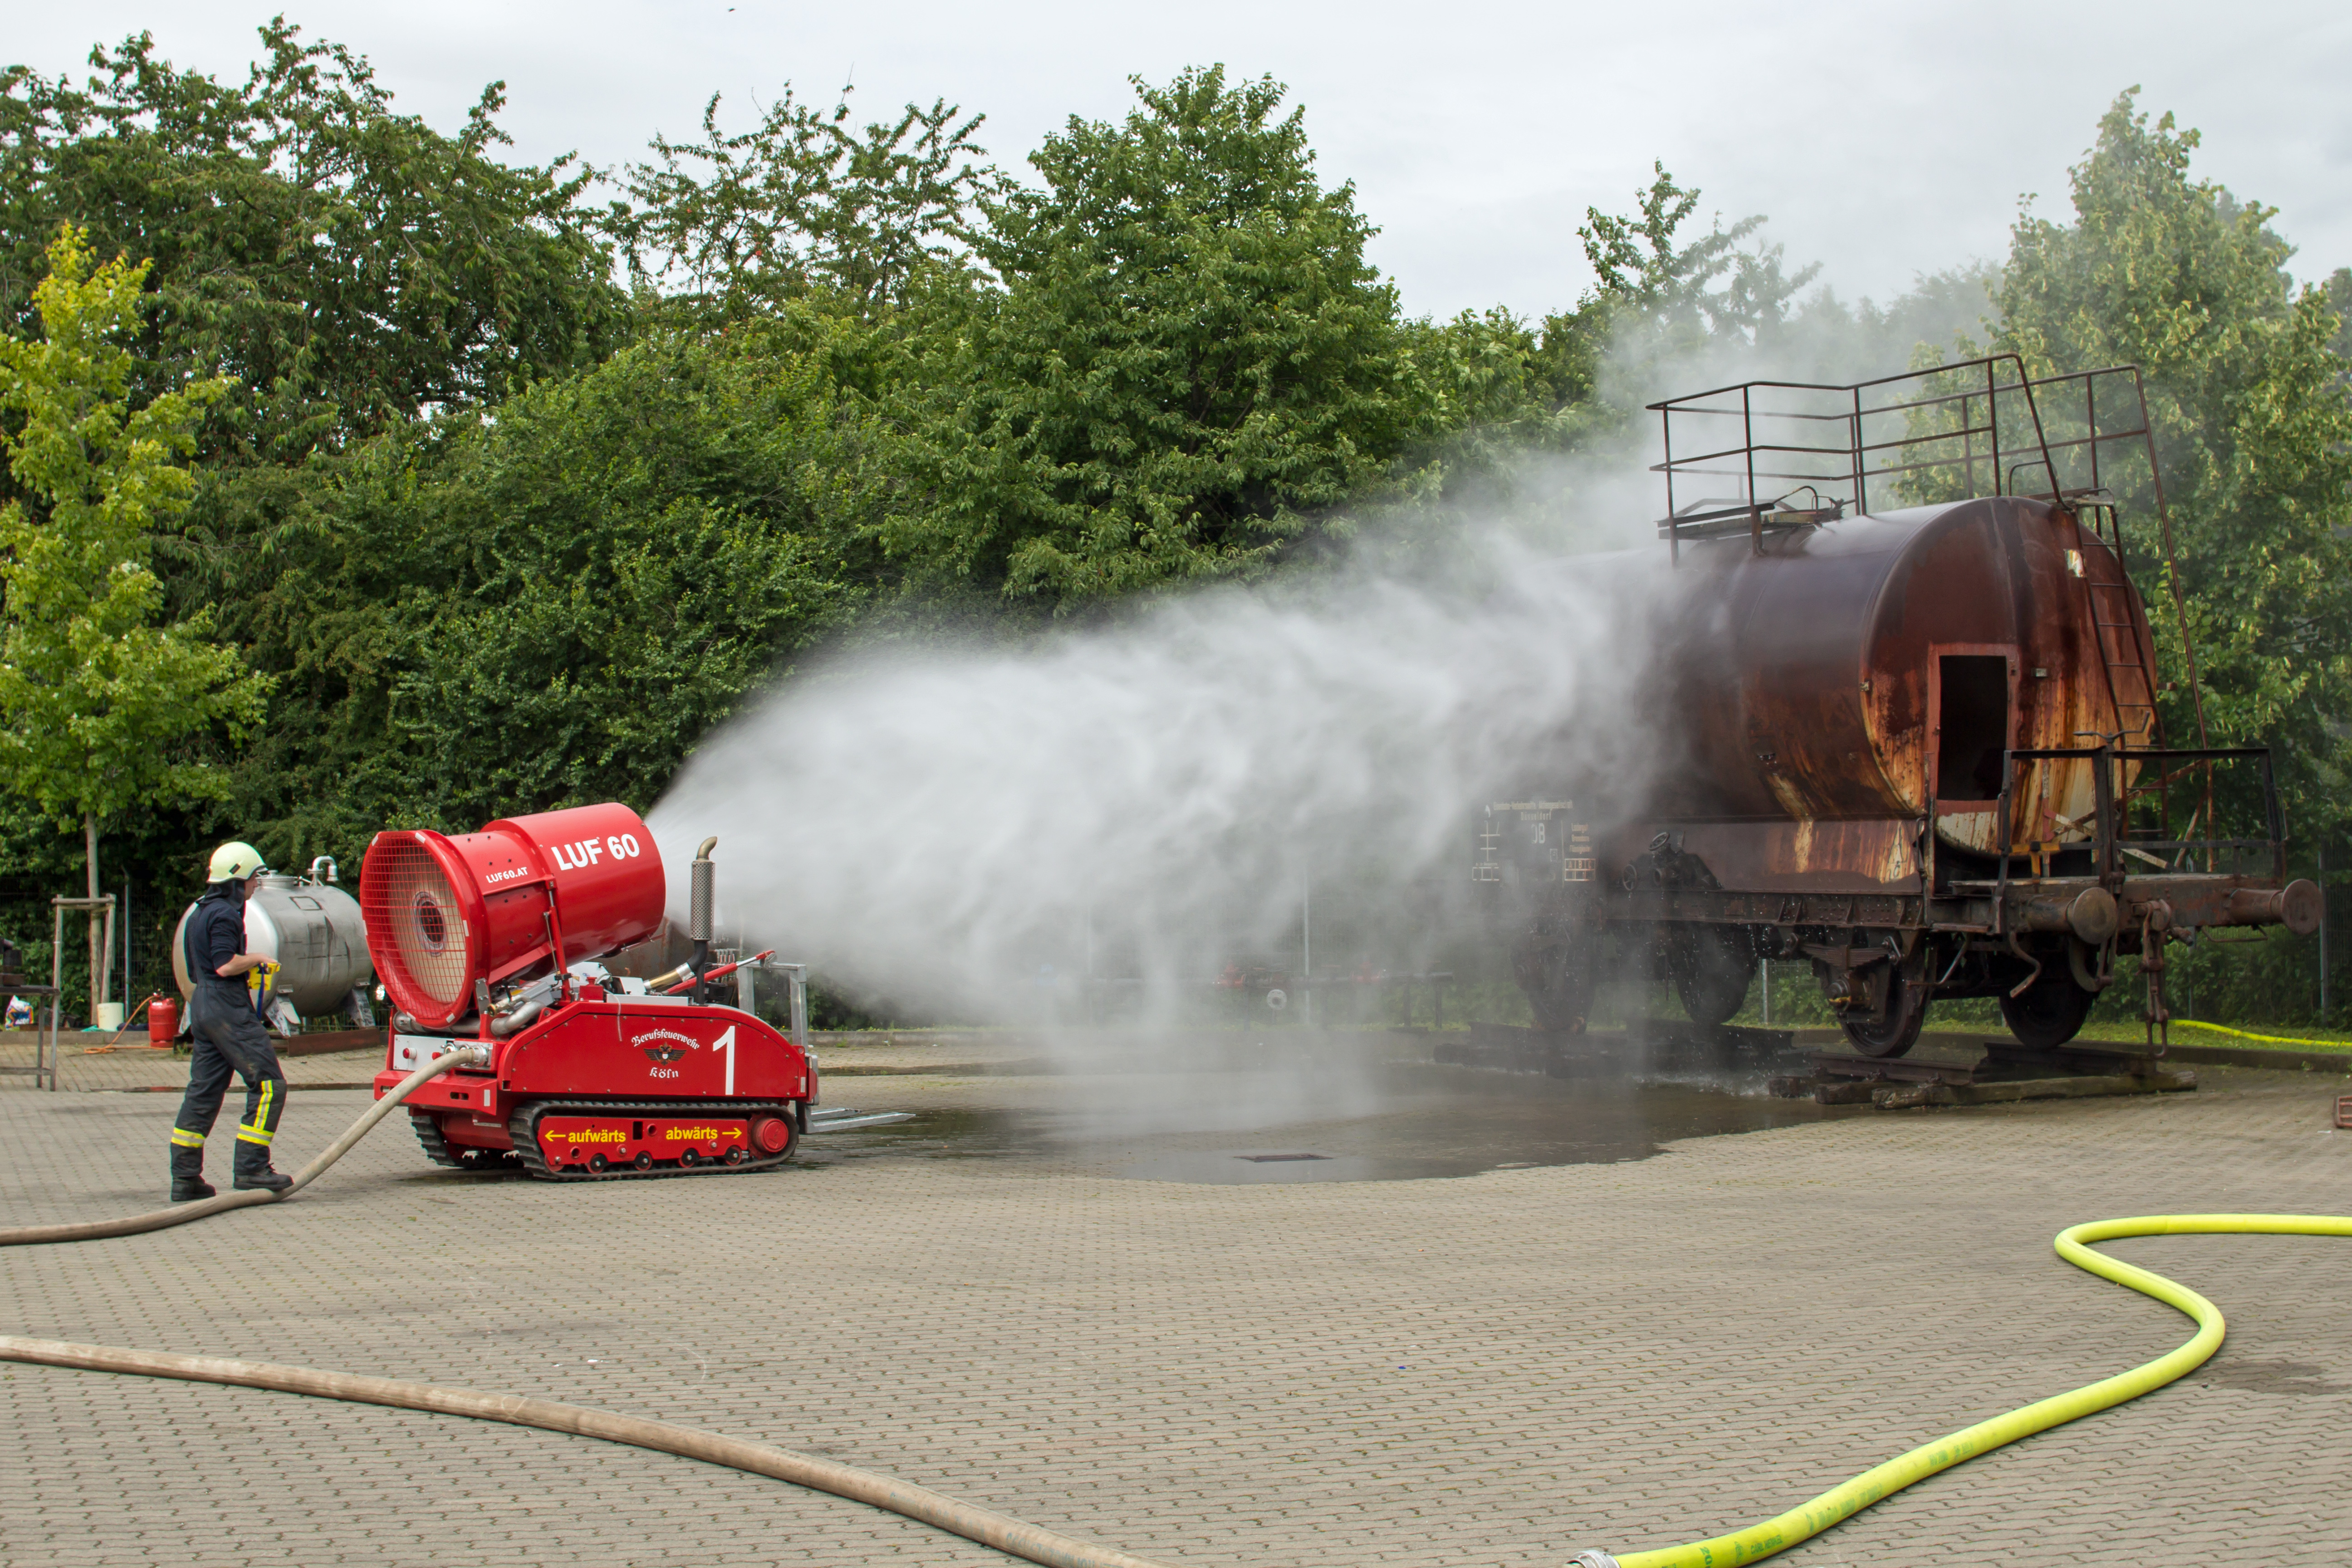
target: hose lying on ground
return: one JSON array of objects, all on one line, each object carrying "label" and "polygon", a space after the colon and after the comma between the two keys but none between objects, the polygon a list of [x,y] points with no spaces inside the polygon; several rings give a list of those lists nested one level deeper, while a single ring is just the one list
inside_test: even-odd
[{"label": "hose lying on ground", "polygon": [[[1148,1561],[1040,1528],[880,1474],[695,1429],[555,1402],[268,1363],[0,1335],[0,1360],[243,1386],[509,1423],[640,1447],[759,1474],[870,1504],[1052,1568],[1158,1568]],[[419,1086],[454,1067],[487,1063],[488,1048],[468,1046],[422,1066],[373,1104],[341,1136],[299,1171],[284,1191],[244,1190],[115,1220],[0,1229],[0,1246],[91,1240],[162,1229],[232,1209],[289,1199],[334,1163]]]},{"label": "hose lying on ground", "polygon": [[106,1238],[166,1228],[235,1208],[278,1202],[291,1197],[332,1165],[383,1118],[425,1082],[460,1065],[482,1066],[489,1059],[487,1047],[467,1047],[447,1053],[419,1068],[376,1101],[347,1131],[294,1175],[290,1185],[279,1191],[250,1188],[113,1220],[0,1229],[0,1246],[69,1242]]},{"label": "hose lying on ground", "polygon": [[79,1369],[230,1384],[509,1423],[653,1449],[769,1477],[869,1504],[1052,1568],[1157,1568],[1146,1560],[1056,1533],[887,1476],[713,1433],[567,1404],[268,1363],[0,1336],[0,1359]]},{"label": "hose lying on ground", "polygon": [[[1045,1530],[883,1475],[712,1433],[555,1402],[267,1363],[0,1335],[0,1360],[243,1386],[509,1423],[649,1448],[766,1476],[870,1504],[1052,1568],[1157,1568],[1148,1561]],[[2219,1349],[2226,1331],[2222,1315],[2207,1298],[2169,1279],[2091,1250],[2095,1243],[2134,1237],[2194,1234],[2352,1235],[2352,1215],[2184,1215],[2088,1222],[2061,1232],[2053,1245],[2066,1261],[2178,1308],[2199,1324],[2189,1342],[2137,1368],[1981,1422],[1889,1460],[1787,1512],[1729,1535],[1618,1557],[1591,1550],[1573,1559],[1570,1568],[1720,1568],[1759,1561],[1818,1534],[1894,1492],[1975,1456],[2160,1388],[2200,1366]],[[420,1068],[379,1100],[281,1192],[246,1191],[119,1220],[0,1230],[0,1245],[93,1239],[158,1229],[232,1208],[289,1198],[333,1163],[415,1089],[452,1066],[486,1059],[483,1047],[467,1047]]]},{"label": "hose lying on ground", "polygon": [[2060,1232],[2053,1244],[2061,1257],[2080,1268],[2165,1302],[2192,1318],[2199,1327],[2190,1340],[2164,1356],[2108,1378],[1989,1419],[1898,1456],[1779,1516],[1718,1538],[1616,1556],[1592,1550],[1571,1560],[1571,1568],[1718,1568],[1751,1563],[1795,1545],[1904,1488],[1989,1450],[2122,1403],[2175,1381],[2201,1364],[2220,1348],[2226,1331],[2222,1315],[2207,1298],[2169,1279],[2092,1250],[2097,1242],[2143,1236],[2229,1234],[2352,1236],[2352,1216],[2264,1215],[2179,1215],[2088,1222]]},{"label": "hose lying on ground", "polygon": [[[2352,1047],[2343,1038],[2330,1039],[2274,1036],[2246,1031],[2198,1020],[2175,1018],[2168,1021],[2176,1026],[2187,1026],[2210,1030],[2234,1037],[2273,1044],[2308,1046],[2344,1051],[2352,1051]],[[2352,1068],[2352,1055],[2347,1055],[2347,1067]]]}]

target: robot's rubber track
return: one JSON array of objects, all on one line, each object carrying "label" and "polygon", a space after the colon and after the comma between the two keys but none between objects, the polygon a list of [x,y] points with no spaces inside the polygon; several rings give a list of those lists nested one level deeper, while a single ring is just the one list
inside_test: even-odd
[{"label": "robot's rubber track", "polygon": [[[790,1105],[782,1102],[716,1100],[688,1100],[663,1101],[578,1099],[528,1101],[509,1118],[508,1130],[523,1168],[535,1178],[570,1183],[746,1173],[772,1168],[788,1161],[798,1149],[798,1123]],[[750,1119],[764,1113],[776,1115],[794,1131],[785,1149],[773,1155],[751,1157],[733,1166],[716,1161],[688,1168],[659,1164],[641,1172],[633,1166],[609,1167],[602,1172],[557,1170],[548,1164],[531,1126],[542,1115],[568,1115],[664,1120],[697,1115],[720,1115]]]}]

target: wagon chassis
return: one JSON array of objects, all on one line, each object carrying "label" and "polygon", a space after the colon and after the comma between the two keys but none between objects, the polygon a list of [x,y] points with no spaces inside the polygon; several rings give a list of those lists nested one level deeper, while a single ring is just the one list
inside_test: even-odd
[{"label": "wagon chassis", "polygon": [[[1908,1047],[1905,1027],[1934,997],[2002,996],[2014,1000],[2063,975],[2088,998],[2111,985],[2118,955],[2139,956],[2148,997],[2142,1015],[2151,1048],[2163,1049],[2170,1015],[2162,990],[2164,946],[2223,927],[2307,924],[2299,884],[2285,885],[2283,820],[2270,752],[2262,748],[2130,749],[2103,746],[2005,752],[2005,776],[2014,782],[2021,763],[2079,759],[2094,763],[2098,801],[2087,838],[2034,846],[2043,875],[2011,876],[2011,856],[1969,857],[1939,845],[1920,818],[1921,889],[1903,893],[1641,886],[1640,881],[1711,877],[1664,833],[1614,880],[1560,887],[1545,899],[1530,934],[1539,941],[1577,926],[1584,942],[1609,932],[1623,943],[1692,925],[1738,930],[1758,959],[1811,961],[1832,1004],[1861,1020],[1878,1016],[1893,1021],[1878,1041],[1891,1056]],[[2131,835],[2114,781],[2126,769],[2157,774],[2147,794],[2181,778],[2202,775],[2203,813],[2212,801],[2211,768],[2238,761],[2260,764],[2265,837],[2178,838]],[[2011,843],[2012,792],[2005,788],[1995,805],[2000,843]],[[2257,856],[2267,863],[2261,874],[2219,868]],[[2149,872],[2126,869],[2125,857],[2162,864]],[[1976,860],[1990,861],[1992,876],[1952,877],[1953,870],[1981,870]],[[1682,955],[1663,951],[1669,968]],[[1866,1026],[1856,1044],[1872,1045]]]}]

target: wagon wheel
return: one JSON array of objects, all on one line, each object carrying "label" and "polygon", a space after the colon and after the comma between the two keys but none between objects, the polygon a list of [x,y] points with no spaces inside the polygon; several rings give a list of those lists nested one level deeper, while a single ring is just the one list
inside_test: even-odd
[{"label": "wagon wheel", "polygon": [[1597,983],[1600,937],[1599,929],[1588,922],[1552,919],[1537,921],[1512,952],[1513,977],[1528,1001],[1538,1028],[1550,1032],[1581,1033],[1585,1027]]},{"label": "wagon wheel", "polygon": [[1899,973],[1889,980],[1893,994],[1884,1016],[1873,1018],[1840,1017],[1840,1026],[1848,1040],[1861,1054],[1874,1058],[1895,1058],[1904,1056],[1918,1039],[1924,1022],[1928,992],[1924,984],[1906,984]]},{"label": "wagon wheel", "polygon": [[1706,1028],[1719,1026],[1739,1012],[1752,985],[1757,964],[1757,952],[1752,936],[1746,927],[1707,924],[1685,924],[1675,929],[1669,940],[1668,966],[1677,996],[1693,1023]]},{"label": "wagon wheel", "polygon": [[2021,1042],[2038,1050],[2053,1050],[2074,1038],[2085,1022],[2095,995],[2074,983],[2072,978],[2063,974],[2041,981],[2018,996],[2002,995],[1999,1003],[2004,1021]]}]

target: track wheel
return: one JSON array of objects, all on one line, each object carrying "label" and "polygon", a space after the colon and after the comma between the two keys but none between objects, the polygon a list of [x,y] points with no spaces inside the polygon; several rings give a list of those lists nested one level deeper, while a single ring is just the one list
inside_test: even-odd
[{"label": "track wheel", "polygon": [[1598,978],[1601,938],[1599,929],[1590,922],[1559,915],[1538,918],[1514,948],[1511,958],[1514,979],[1527,998],[1537,1027],[1547,1032],[1580,1034],[1585,1030]]},{"label": "track wheel", "polygon": [[1676,994],[1692,1022],[1703,1027],[1717,1027],[1736,1016],[1744,1005],[1753,981],[1758,961],[1753,939],[1747,927],[1687,922],[1670,929],[1667,963]]},{"label": "track wheel", "polygon": [[2038,1050],[2053,1050],[2074,1038],[2084,1024],[2096,994],[2075,984],[2071,977],[2062,975],[2042,980],[2018,996],[2002,995],[1999,1001],[2003,1018],[2019,1041]]},{"label": "track wheel", "polygon": [[1841,1019],[1841,1030],[1860,1054],[1874,1058],[1896,1058],[1905,1055],[1916,1042],[1924,1025],[1924,1006],[1907,1010],[1896,1018],[1866,1021]]},{"label": "track wheel", "polygon": [[1840,1018],[1841,1030],[1860,1054],[1874,1058],[1897,1058],[1906,1054],[1916,1042],[1923,1029],[1928,992],[1923,984],[1907,984],[1898,973],[1886,981],[1891,993],[1885,1014],[1877,1017],[1859,1016],[1850,1013]]},{"label": "track wheel", "polygon": [[[761,1114],[754,1119],[751,1131],[758,1157],[762,1159],[789,1157],[797,1142],[797,1134],[791,1118],[773,1114]],[[729,1156],[730,1163],[740,1156],[731,1150]]]},{"label": "track wheel", "polygon": [[411,1110],[409,1114],[413,1128],[425,1152],[435,1163],[450,1168],[462,1168],[459,1159],[442,1133],[437,1119],[430,1113]]}]

